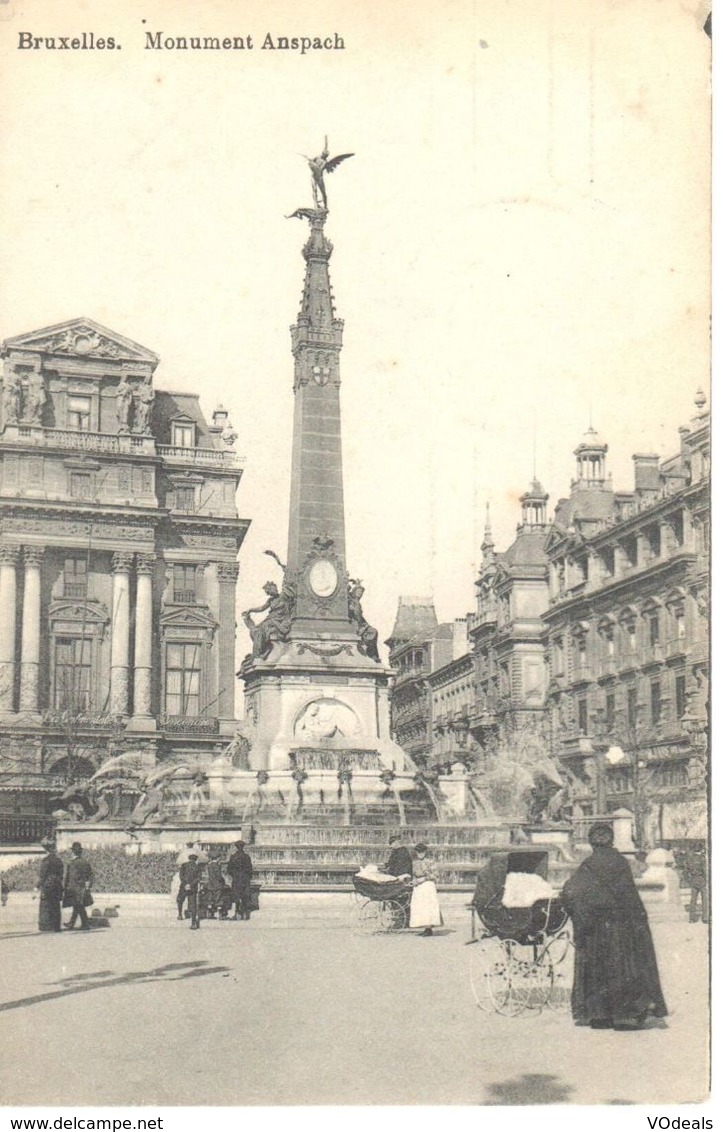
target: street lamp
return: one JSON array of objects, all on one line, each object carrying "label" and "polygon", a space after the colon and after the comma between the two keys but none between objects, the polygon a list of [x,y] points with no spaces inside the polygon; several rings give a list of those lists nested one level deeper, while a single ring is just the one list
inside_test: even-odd
[{"label": "street lamp", "polygon": [[698,716],[687,710],[680,719],[681,729],[687,736],[691,750],[692,757],[691,761],[695,769],[695,777],[688,783],[694,787],[706,786],[706,769],[704,757],[706,746],[706,729],[704,721]]},{"label": "street lamp", "polygon": [[596,809],[598,815],[604,815],[607,811],[607,785],[606,770],[610,746],[609,739],[606,734],[606,717],[603,708],[597,708],[592,711],[592,736],[590,742],[595,758],[596,780]]}]

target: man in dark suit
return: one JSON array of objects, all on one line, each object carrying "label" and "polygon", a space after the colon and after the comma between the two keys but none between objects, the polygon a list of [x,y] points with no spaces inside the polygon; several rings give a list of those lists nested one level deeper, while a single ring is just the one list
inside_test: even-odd
[{"label": "man in dark suit", "polygon": [[70,919],[66,925],[67,929],[73,929],[79,917],[81,930],[89,930],[88,916],[86,910],[86,906],[93,903],[89,893],[93,879],[93,871],[91,865],[83,856],[82,845],[78,842],[74,842],[71,847],[72,858],[65,868],[63,905],[72,909]]},{"label": "man in dark suit", "polygon": [[234,906],[234,919],[250,920],[251,890],[251,884],[253,869],[252,861],[245,851],[245,842],[240,840],[235,843],[235,850],[227,862],[226,869],[231,881],[232,899]]},{"label": "man in dark suit", "polygon": [[[395,833],[390,836],[390,855],[388,860],[382,868],[383,872],[391,876],[399,877],[408,876],[411,880],[412,872],[412,857],[409,849],[404,843],[400,834]],[[411,886],[409,892],[397,898],[404,909],[405,921],[405,926],[409,925],[411,894]]]},{"label": "man in dark suit", "polygon": [[390,836],[390,855],[387,863],[383,866],[381,871],[389,875],[398,877],[406,875],[412,876],[412,859],[411,854],[407,846],[403,842],[401,835],[396,833]]},{"label": "man in dark suit", "polygon": [[180,885],[179,890],[179,899],[182,892],[187,899],[191,922],[190,926],[192,930],[197,930],[200,926],[198,895],[202,874],[202,868],[198,861],[198,854],[191,852],[187,861],[181,864],[179,872]]}]

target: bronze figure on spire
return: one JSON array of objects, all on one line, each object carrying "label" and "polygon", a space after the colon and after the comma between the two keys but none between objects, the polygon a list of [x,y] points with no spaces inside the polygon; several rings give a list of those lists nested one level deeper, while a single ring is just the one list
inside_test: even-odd
[{"label": "bronze figure on spire", "polygon": [[[328,139],[325,135],[324,151],[318,156],[313,158],[305,157],[310,169],[312,182],[312,190],[315,208],[320,211],[328,212],[328,202],[324,179],[325,173],[331,173],[338,167],[341,162],[354,155],[352,152],[329,158]],[[291,215],[304,215],[306,210],[300,210]]]}]

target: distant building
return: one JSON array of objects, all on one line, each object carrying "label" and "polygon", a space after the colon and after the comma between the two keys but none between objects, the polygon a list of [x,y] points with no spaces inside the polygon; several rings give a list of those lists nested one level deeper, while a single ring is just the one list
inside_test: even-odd
[{"label": "distant building", "polygon": [[505,552],[495,553],[488,520],[482,547],[483,558],[477,584],[477,611],[470,624],[470,637],[475,667],[475,701],[470,723],[472,733],[486,756],[493,757],[502,746],[512,749],[532,742],[548,747],[546,702],[547,684],[543,639],[545,626],[542,619],[548,605],[546,539],[549,528],[547,517],[548,496],[536,478],[520,500],[522,513],[514,541]]},{"label": "distant building", "polygon": [[581,816],[628,807],[635,814],[638,837],[654,839],[705,835],[705,798],[707,777],[710,514],[709,492],[710,428],[705,396],[698,393],[694,420],[680,431],[680,452],[662,462],[657,455],[635,454],[633,491],[616,492],[606,470],[607,444],[590,428],[575,451],[577,472],[568,497],[558,502],[551,522],[547,514],[548,496],[536,478],[521,499],[522,514],[513,543],[503,552],[495,551],[488,514],[478,579],[476,612],[450,626],[438,626],[432,599],[401,599],[389,645],[395,683],[392,699],[393,725],[400,743],[422,765],[444,767],[460,759],[473,769],[488,772],[498,755],[534,768],[549,759],[558,769],[574,812]]},{"label": "distant building", "polygon": [[635,484],[632,493],[615,492],[605,470],[606,444],[591,430],[576,450],[577,474],[568,497],[558,503],[545,547],[549,562],[549,607],[544,616],[549,675],[549,705],[552,750],[573,777],[575,795],[585,811],[612,810],[623,804],[635,811],[639,835],[656,824],[657,835],[675,835],[665,827],[665,808],[674,816],[680,800],[700,776],[695,767],[706,738],[708,693],[709,419],[702,393],[696,399],[697,413],[689,428],[680,429],[680,452],[662,463],[656,455],[634,455]]},{"label": "distant building", "polygon": [[154,389],[153,376],[159,360],[151,351],[85,318],[5,340],[0,351],[4,363],[0,424],[0,609],[0,793],[0,808],[42,812],[47,798],[70,781],[92,774],[107,756],[133,747],[150,767],[165,756],[202,757],[220,749],[234,730],[236,556],[249,524],[238,516],[235,497],[242,470],[227,413],[219,406],[208,426],[195,395]]},{"label": "distant building", "polygon": [[[400,597],[394,628],[386,643],[389,648],[389,663],[394,673],[391,696],[391,731],[396,740],[419,766],[427,766],[432,750],[432,703],[428,678],[430,673],[454,659],[455,629],[451,624],[439,625],[431,598]],[[459,627],[455,632],[458,645],[460,640]]]}]

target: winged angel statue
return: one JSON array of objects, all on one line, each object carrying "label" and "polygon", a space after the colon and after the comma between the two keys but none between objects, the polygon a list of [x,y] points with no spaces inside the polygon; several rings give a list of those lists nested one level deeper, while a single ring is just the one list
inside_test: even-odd
[{"label": "winged angel statue", "polygon": [[[313,198],[316,211],[328,212],[328,202],[324,178],[325,174],[333,172],[341,162],[355,155],[351,153],[341,154],[334,157],[329,157],[328,138],[325,137],[324,151],[317,157],[311,158],[304,156],[311,173]],[[310,215],[310,210],[301,208],[295,211],[291,216],[302,218]]]}]

